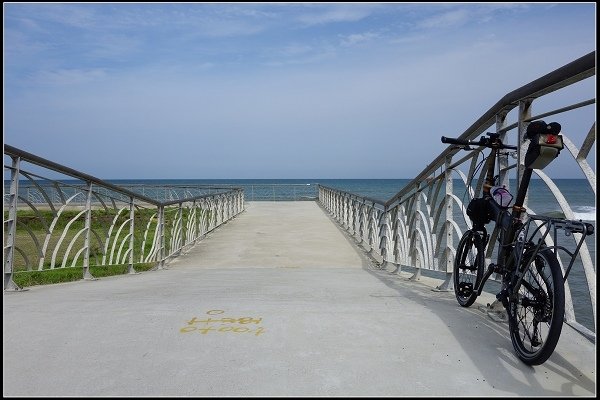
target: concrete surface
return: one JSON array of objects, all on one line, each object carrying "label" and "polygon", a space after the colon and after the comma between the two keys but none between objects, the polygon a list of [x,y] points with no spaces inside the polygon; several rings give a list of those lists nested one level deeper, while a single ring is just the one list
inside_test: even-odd
[{"label": "concrete surface", "polygon": [[506,325],[492,321],[474,306],[466,310],[458,306],[452,293],[431,291],[437,282],[425,277],[417,282],[407,281],[408,274],[395,275],[374,268],[358,247],[344,234],[314,202],[247,203],[245,212],[207,237],[164,270],[56,285],[35,287],[27,291],[3,294],[3,396],[423,396],[596,396],[595,345],[565,325],[555,353],[543,366],[527,367],[514,356]]}]

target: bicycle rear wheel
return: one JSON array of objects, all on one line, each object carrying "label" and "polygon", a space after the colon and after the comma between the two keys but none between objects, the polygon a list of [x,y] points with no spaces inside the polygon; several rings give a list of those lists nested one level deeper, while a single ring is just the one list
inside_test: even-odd
[{"label": "bicycle rear wheel", "polygon": [[515,290],[516,296],[509,296],[509,315],[511,335],[511,340],[518,356],[527,365],[539,365],[546,361],[552,354],[558,342],[561,333],[564,317],[564,284],[561,269],[555,254],[549,249],[543,247],[538,253],[534,260],[530,261],[531,254],[524,253],[523,259],[525,271],[522,281]]},{"label": "bicycle rear wheel", "polygon": [[455,296],[459,304],[464,307],[468,307],[472,305],[477,297],[477,293],[475,289],[483,277],[485,259],[484,256],[484,245],[482,237],[478,231],[472,230],[467,230],[462,237],[458,245],[454,265],[453,275]]}]

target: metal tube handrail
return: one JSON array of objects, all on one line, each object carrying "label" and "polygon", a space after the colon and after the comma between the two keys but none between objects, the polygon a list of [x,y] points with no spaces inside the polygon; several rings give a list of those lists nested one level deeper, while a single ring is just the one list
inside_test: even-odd
[{"label": "metal tube handrail", "polygon": [[[94,279],[90,271],[90,258],[93,241],[95,265],[102,266],[128,264],[129,273],[134,273],[134,251],[139,263],[155,263],[155,269],[161,269],[167,260],[180,254],[215,228],[233,218],[244,209],[244,189],[236,187],[207,187],[214,192],[194,195],[188,190],[162,201],[124,188],[9,145],[5,145],[4,154],[12,158],[12,166],[5,165],[5,171],[11,171],[11,189],[5,188],[4,202],[8,210],[8,218],[4,222],[8,234],[4,249],[4,290],[21,290],[13,280],[15,269],[31,271],[80,266],[83,259],[83,279]],[[46,221],[43,208],[19,191],[19,176],[27,178],[24,189],[32,188],[43,204],[50,206],[50,221]],[[22,169],[23,162],[38,166],[47,171],[53,171],[74,179],[76,183],[58,178],[48,178]],[[17,219],[17,208],[25,206],[34,214],[33,225],[38,223],[44,226],[40,233],[28,227],[29,217],[24,223]],[[17,221],[26,236],[17,238],[16,231]],[[91,221],[92,213],[97,213],[101,216],[93,227]],[[33,247],[34,256],[30,258],[20,246],[22,242],[29,253]],[[134,220],[141,224],[135,239]],[[15,267],[14,258],[16,253],[20,254],[19,265]],[[153,208],[157,211],[148,213],[142,212]],[[75,213],[69,214],[75,206]]]},{"label": "metal tube handrail", "polygon": [[[403,265],[416,269],[412,278],[418,279],[421,269],[442,273],[445,277],[438,290],[453,290],[453,266],[456,253],[456,239],[462,237],[463,229],[470,229],[471,222],[466,212],[466,203],[481,194],[486,167],[479,162],[481,148],[473,148],[464,156],[455,156],[462,148],[456,145],[445,149],[439,156],[389,200],[384,202],[341,190],[320,185],[319,200],[324,209],[361,244],[368,248],[380,268],[394,267],[398,273]],[[471,140],[488,129],[503,135],[516,128],[518,148],[514,162],[510,160],[508,152],[502,153],[497,162],[499,183],[508,187],[511,180],[519,185],[523,170],[526,146],[521,146],[528,122],[544,117],[574,110],[597,103],[594,98],[533,115],[532,108],[535,99],[564,88],[595,75],[595,51],[507,94],[466,130],[459,138]],[[584,284],[583,294],[578,290],[578,300],[591,305],[592,313],[586,316],[586,326],[596,326],[596,272],[592,248],[581,242],[578,256],[579,274],[571,283]],[[595,120],[579,149],[569,138],[569,132],[562,133],[566,148],[580,168],[595,195],[595,174],[587,160],[589,151],[595,142]],[[568,280],[565,284],[565,322],[586,336],[595,338],[595,334],[579,322],[576,313],[584,309],[574,304]],[[534,170],[567,219],[575,219],[573,210],[555,183],[540,170]],[[493,231],[485,257],[487,263],[492,263],[498,232]],[[465,194],[462,199],[456,195],[453,180],[464,186]],[[516,124],[508,124],[507,118],[509,111],[518,108]],[[536,214],[526,203],[527,214]],[[545,238],[546,245],[552,248],[551,238]],[[564,273],[565,265],[559,256],[559,263]],[[373,237],[378,238],[379,246],[374,245]],[[572,238],[580,240],[576,232]],[[470,180],[478,174],[478,180]],[[456,211],[451,210],[457,204]]]},{"label": "metal tube handrail", "polygon": [[358,195],[353,193],[347,192],[346,191],[334,188],[325,185],[319,184],[317,184],[317,186],[326,189],[328,189],[335,192],[343,193],[354,198],[363,200],[364,201],[374,203],[385,207],[385,202],[381,200],[376,199],[365,196]]},{"label": "metal tube handrail", "polygon": [[[595,51],[594,51],[507,94],[487,111],[458,137],[462,140],[469,140],[478,136],[495,123],[497,115],[501,112],[507,112],[517,107],[520,101],[524,99],[533,99],[552,92],[578,81],[585,79],[595,74]],[[389,200],[386,203],[386,208],[391,206],[396,201],[412,191],[416,185],[438,168],[443,165],[447,157],[454,155],[459,149],[450,147],[445,150],[407,185]]]},{"label": "metal tube handrail", "polygon": [[65,174],[79,179],[106,187],[117,192],[128,196],[132,196],[136,198],[157,206],[161,204],[156,200],[122,188],[102,180],[102,179],[86,174],[71,168],[35,155],[7,144],[4,144],[4,153],[10,156],[19,157],[27,162]]}]

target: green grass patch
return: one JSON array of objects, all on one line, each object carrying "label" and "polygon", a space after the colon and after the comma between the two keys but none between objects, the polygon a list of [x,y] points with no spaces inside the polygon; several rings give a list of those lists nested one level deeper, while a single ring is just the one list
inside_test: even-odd
[{"label": "green grass patch", "polygon": [[[13,275],[13,280],[20,288],[31,286],[40,285],[44,285],[60,283],[76,281],[83,279],[83,267],[72,267],[70,268],[60,268],[38,271],[27,271],[15,272]],[[129,270],[128,265],[111,265],[109,266],[89,266],[90,273],[96,278],[127,274]],[[138,264],[134,264],[134,269],[138,272],[143,272],[151,269],[156,265],[153,263],[142,263]]]},{"label": "green grass patch", "polygon": [[[85,215],[76,210],[64,210],[59,216],[50,210],[18,210],[15,229],[13,258],[12,263],[15,283],[22,287],[74,281],[82,279],[85,253],[80,250],[85,248]],[[130,238],[129,211],[118,214],[118,209],[92,209],[89,239],[89,255],[90,271],[94,278],[128,273]],[[136,209],[134,217],[132,253],[136,272],[150,269],[154,264],[147,267],[139,262],[147,259],[153,246],[157,226],[156,209]],[[164,222],[164,256],[171,255],[181,244],[195,238],[187,238],[188,221],[192,218],[193,211],[189,209],[179,210],[176,206],[165,209]],[[195,209],[197,217],[193,222],[197,228],[201,218],[206,226],[215,222],[216,215],[215,211]],[[121,266],[116,265],[100,266],[114,263],[126,263]],[[8,212],[4,211],[4,219],[8,219]],[[176,235],[180,242],[171,241]],[[4,238],[8,237],[5,224]],[[41,264],[44,270],[37,270]],[[181,217],[181,223],[175,223]],[[180,227],[181,231],[177,231],[175,227]],[[52,226],[52,233],[48,232]]]}]

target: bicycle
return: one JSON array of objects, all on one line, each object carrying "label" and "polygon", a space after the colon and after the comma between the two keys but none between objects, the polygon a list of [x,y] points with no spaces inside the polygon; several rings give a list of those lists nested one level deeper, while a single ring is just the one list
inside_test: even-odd
[{"label": "bicycle", "polygon": [[[488,278],[495,272],[501,279],[501,288],[496,297],[507,312],[511,341],[518,357],[527,365],[538,365],[544,363],[554,351],[561,333],[564,317],[565,299],[564,284],[586,235],[593,234],[593,225],[580,221],[527,214],[523,206],[528,189],[533,169],[542,169],[555,159],[563,148],[560,124],[555,122],[534,121],[528,125],[524,140],[531,140],[524,159],[525,167],[514,204],[510,207],[513,197],[507,189],[498,185],[498,175],[494,175],[496,161],[502,149],[517,150],[516,146],[503,144],[499,133],[488,133],[477,141],[441,137],[442,142],[462,146],[466,150],[471,150],[471,146],[482,146],[491,149],[490,155],[485,160],[485,178],[482,197],[471,199],[466,211],[473,226],[465,232],[458,244],[453,267],[453,279],[455,296],[461,307],[470,307],[481,293]],[[490,237],[485,227],[491,220],[495,222],[498,246],[496,260],[485,269],[485,255]],[[558,245],[556,231],[562,229],[569,233],[580,233],[581,237],[574,252]],[[564,276],[556,254],[559,249],[564,251],[572,258]],[[546,246],[546,239],[550,232],[554,232],[554,243]]]}]

